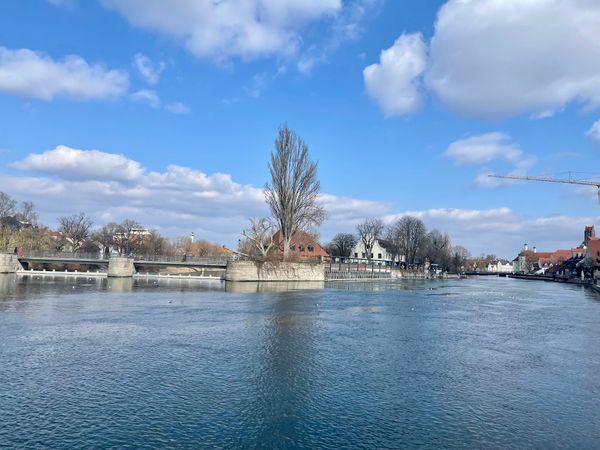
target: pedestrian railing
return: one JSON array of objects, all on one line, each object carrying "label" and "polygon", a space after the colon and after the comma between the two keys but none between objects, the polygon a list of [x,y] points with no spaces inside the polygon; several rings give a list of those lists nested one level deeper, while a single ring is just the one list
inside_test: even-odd
[{"label": "pedestrian railing", "polygon": [[390,279],[392,276],[391,272],[376,272],[362,271],[346,272],[342,271],[338,272],[334,271],[332,272],[326,272],[326,280],[345,280],[368,279]]},{"label": "pedestrian railing", "polygon": [[[231,258],[226,256],[200,256],[180,255],[176,256],[170,255],[148,255],[136,254],[130,256],[134,261],[142,263],[145,262],[160,263],[195,264],[218,265],[226,265]],[[101,252],[88,253],[82,252],[46,251],[28,250],[23,250],[22,254],[22,258],[27,259],[44,259],[67,260],[93,260],[106,261],[112,256]]]},{"label": "pedestrian railing", "polygon": [[183,255],[175,256],[153,255],[134,255],[133,257],[134,261],[142,263],[145,262],[161,263],[192,264],[219,265],[226,265],[228,261],[233,258],[226,256],[195,256]]},{"label": "pedestrian railing", "polygon": [[23,258],[52,259],[66,259],[89,260],[100,260],[107,259],[107,254],[106,256],[100,252],[87,253],[89,252],[75,252],[53,251],[24,250],[23,250],[22,255]]}]

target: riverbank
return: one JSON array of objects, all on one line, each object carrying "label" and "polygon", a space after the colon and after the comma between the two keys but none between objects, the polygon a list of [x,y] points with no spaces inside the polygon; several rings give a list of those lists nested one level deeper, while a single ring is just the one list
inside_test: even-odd
[{"label": "riverbank", "polygon": [[578,278],[570,278],[554,276],[550,277],[549,276],[537,275],[510,274],[509,274],[506,276],[509,278],[528,280],[541,281],[561,283],[577,284],[582,285],[594,285],[594,280],[590,279],[586,279],[582,280]]}]

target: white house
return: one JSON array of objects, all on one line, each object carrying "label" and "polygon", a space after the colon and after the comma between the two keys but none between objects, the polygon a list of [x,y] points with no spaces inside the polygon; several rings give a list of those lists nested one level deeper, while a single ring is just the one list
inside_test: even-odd
[{"label": "white house", "polygon": [[498,273],[512,273],[513,271],[513,265],[511,262],[503,260],[497,260],[499,261],[494,261],[489,263],[487,267],[487,271],[489,272]]},{"label": "white house", "polygon": [[385,240],[379,239],[376,240],[371,250],[370,255],[367,255],[363,242],[359,239],[351,251],[351,258],[364,259],[369,259],[384,263],[389,265],[392,261],[396,263],[404,262],[406,258],[396,256],[393,258],[392,246],[390,242]]}]

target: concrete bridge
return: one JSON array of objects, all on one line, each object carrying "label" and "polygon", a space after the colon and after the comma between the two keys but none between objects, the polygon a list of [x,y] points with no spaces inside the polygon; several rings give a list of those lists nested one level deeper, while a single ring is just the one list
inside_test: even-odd
[{"label": "concrete bridge", "polygon": [[137,271],[139,267],[166,267],[207,268],[226,269],[230,257],[163,256],[159,255],[149,257],[145,256],[124,257],[114,256],[107,258],[97,253],[38,252],[26,252],[22,255],[0,254],[0,272],[16,272],[35,263],[42,264],[89,265],[107,267],[107,276],[133,276]]}]

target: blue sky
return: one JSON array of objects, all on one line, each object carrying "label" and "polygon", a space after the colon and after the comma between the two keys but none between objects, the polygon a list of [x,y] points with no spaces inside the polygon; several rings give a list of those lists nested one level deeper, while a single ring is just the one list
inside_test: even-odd
[{"label": "blue sky", "polygon": [[234,246],[249,217],[267,214],[261,191],[268,175],[266,164],[279,125],[286,122],[305,139],[319,165],[323,199],[330,216],[320,230],[324,242],[339,231],[351,231],[364,217],[381,216],[388,222],[407,212],[419,216],[430,226],[449,231],[454,241],[475,253],[492,252],[509,258],[525,241],[544,250],[579,245],[585,224],[597,223],[599,207],[594,190],[575,186],[527,183],[490,183],[487,172],[556,176],[595,177],[600,151],[600,5],[591,0],[455,0],[445,1],[401,0],[181,0],[166,2],[155,0],[7,0],[0,5],[0,187],[17,200],[34,200],[44,222],[54,226],[57,216],[85,210],[100,224],[131,217],[170,236],[189,234]]}]

